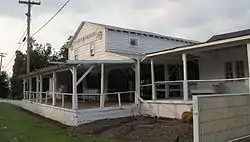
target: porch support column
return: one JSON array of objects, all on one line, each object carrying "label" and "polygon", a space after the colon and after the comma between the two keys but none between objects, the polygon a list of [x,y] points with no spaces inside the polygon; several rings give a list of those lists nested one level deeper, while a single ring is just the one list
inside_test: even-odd
[{"label": "porch support column", "polygon": [[[169,81],[169,77],[168,68],[168,64],[165,63],[164,68],[165,72],[164,70],[165,76],[164,74],[165,80],[165,81]],[[166,82],[165,87],[165,98],[169,98],[169,86]]]},{"label": "porch support column", "polygon": [[186,54],[182,54],[183,68],[183,95],[184,99],[183,97],[184,100],[188,100],[188,89],[187,74],[187,61]]},{"label": "porch support column", "polygon": [[152,87],[152,100],[156,100],[156,92],[155,79],[154,66],[154,62],[152,58],[151,60],[151,73]]},{"label": "porch support column", "polygon": [[26,79],[23,79],[23,100],[27,99],[26,98],[26,91],[25,93],[26,89]]},{"label": "porch support column", "polygon": [[104,102],[105,100],[104,97],[105,99],[104,94],[104,82],[105,84],[104,79],[104,65],[102,62],[101,67],[101,88],[100,101],[100,107],[104,107]]},{"label": "porch support column", "polygon": [[38,102],[39,90],[39,76],[37,74],[36,79],[36,96],[35,94],[36,100],[35,98],[36,102]]},{"label": "porch support column", "polygon": [[39,102],[40,104],[42,102],[42,98],[43,86],[43,79],[41,74],[40,77],[40,89]]},{"label": "porch support column", "polygon": [[247,45],[247,52],[248,66],[248,78],[249,76],[248,80],[249,91],[250,93],[250,43],[248,44]]},{"label": "porch support column", "polygon": [[53,72],[52,83],[52,105],[55,106],[56,102],[55,92],[56,82],[56,74],[57,73]]},{"label": "porch support column", "polygon": [[135,104],[138,105],[139,105],[140,90],[141,89],[140,86],[140,63],[139,59],[137,59],[135,65],[135,92],[136,90],[135,95]]},{"label": "porch support column", "polygon": [[31,76],[28,80],[30,81],[28,81],[29,83],[29,90],[28,88],[29,92],[29,99],[31,102],[32,92],[31,94],[32,88],[32,80]]},{"label": "porch support column", "polygon": [[73,88],[72,93],[73,91],[72,98],[72,109],[77,109],[78,107],[78,103],[77,88],[77,68],[75,65],[72,69],[72,83],[73,87],[71,88]]}]

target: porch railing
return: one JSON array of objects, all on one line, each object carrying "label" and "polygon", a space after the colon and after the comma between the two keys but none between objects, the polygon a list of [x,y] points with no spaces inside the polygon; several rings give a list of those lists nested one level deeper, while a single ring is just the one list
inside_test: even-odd
[{"label": "porch railing", "polygon": [[[249,77],[244,77],[246,78],[242,78],[222,79],[216,79],[196,80],[187,80],[189,97],[191,99],[192,94],[212,94],[231,93],[242,93],[249,92]],[[156,88],[156,93],[160,92],[164,92],[168,91],[169,95],[172,92],[180,92],[180,96],[182,96],[183,92],[183,80],[178,80],[176,81],[157,81],[154,83]],[[152,94],[152,84],[145,84],[141,85],[141,94],[142,98],[145,93],[144,92],[146,89],[151,96]]]}]

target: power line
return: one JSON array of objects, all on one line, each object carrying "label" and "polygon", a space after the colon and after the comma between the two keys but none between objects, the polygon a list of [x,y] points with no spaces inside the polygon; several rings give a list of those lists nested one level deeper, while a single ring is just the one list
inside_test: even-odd
[{"label": "power line", "polygon": [[63,9],[71,0],[67,0],[57,12],[46,22],[31,36],[34,36],[40,32],[46,25],[48,25],[51,20],[53,20],[53,18],[55,18]]}]

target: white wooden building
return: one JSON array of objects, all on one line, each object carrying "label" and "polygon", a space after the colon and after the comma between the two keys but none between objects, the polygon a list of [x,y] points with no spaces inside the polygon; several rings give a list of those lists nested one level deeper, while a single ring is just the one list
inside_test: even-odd
[{"label": "white wooden building", "polygon": [[248,43],[250,39],[249,30],[222,35],[215,36],[206,42],[200,43],[195,41],[165,36],[148,32],[128,29],[88,22],[82,22],[68,44],[69,53],[67,62],[62,63],[58,62],[53,62],[54,66],[42,69],[22,76],[24,83],[24,92],[23,107],[31,111],[66,124],[75,126],[101,119],[131,116],[140,114],[161,117],[179,118],[182,112],[188,110],[192,107],[192,95],[201,94],[236,93],[249,91],[249,85],[248,55],[250,47]]}]

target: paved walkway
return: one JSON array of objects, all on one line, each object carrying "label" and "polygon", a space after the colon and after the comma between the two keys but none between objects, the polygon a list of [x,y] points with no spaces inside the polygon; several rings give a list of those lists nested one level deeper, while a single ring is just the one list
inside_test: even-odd
[{"label": "paved walkway", "polygon": [[21,100],[0,100],[0,103],[9,103],[17,106],[21,106],[22,102]]}]

